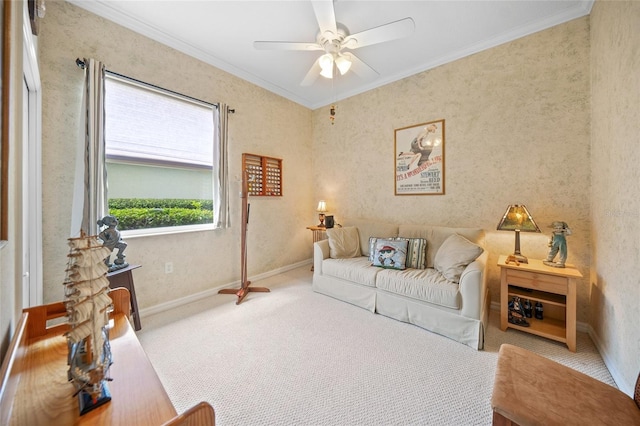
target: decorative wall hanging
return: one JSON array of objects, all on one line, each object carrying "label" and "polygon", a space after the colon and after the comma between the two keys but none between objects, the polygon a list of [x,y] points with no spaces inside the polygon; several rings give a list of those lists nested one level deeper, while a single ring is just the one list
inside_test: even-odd
[{"label": "decorative wall hanging", "polygon": [[246,172],[248,176],[248,192],[250,196],[282,196],[282,159],[268,157],[245,153],[242,153],[242,161],[243,173]]},{"label": "decorative wall hanging", "polygon": [[395,195],[443,195],[445,191],[445,120],[441,119],[395,130],[395,148],[394,152],[395,160]]}]

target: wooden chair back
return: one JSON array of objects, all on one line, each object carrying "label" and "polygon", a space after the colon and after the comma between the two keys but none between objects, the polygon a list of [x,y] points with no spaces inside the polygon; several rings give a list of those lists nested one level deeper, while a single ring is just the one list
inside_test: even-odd
[{"label": "wooden chair back", "polygon": [[215,426],[215,413],[213,407],[209,404],[205,402],[201,402],[190,408],[183,413],[177,416],[168,422],[167,422],[162,426]]}]

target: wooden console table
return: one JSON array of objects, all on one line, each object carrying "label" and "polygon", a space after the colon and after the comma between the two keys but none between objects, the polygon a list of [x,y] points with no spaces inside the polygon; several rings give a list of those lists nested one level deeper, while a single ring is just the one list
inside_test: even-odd
[{"label": "wooden console table", "polygon": [[140,265],[130,265],[125,268],[116,270],[107,274],[110,284],[110,288],[113,289],[120,287],[126,288],[130,294],[131,315],[134,325],[136,331],[138,331],[142,328],[139,313],[132,271],[142,266]]},{"label": "wooden console table", "polygon": [[25,309],[2,366],[0,400],[0,425],[46,425],[50,424],[71,425],[160,425],[175,418],[177,413],[137,338],[127,317],[130,297],[126,289],[117,289],[110,293],[114,303],[110,332],[110,343],[113,356],[113,364],[110,369],[110,376],[114,380],[108,383],[112,397],[111,401],[80,417],[77,398],[73,397],[76,388],[67,379],[67,340],[63,334],[70,328],[67,323],[47,327],[47,321],[66,316],[66,310],[62,302]]},{"label": "wooden console table", "polygon": [[[506,262],[507,257],[503,255],[499,257],[498,265],[501,269],[500,309],[501,313],[501,330],[505,332],[508,327],[565,343],[572,352],[576,352],[576,280],[582,278],[582,274],[568,263],[565,268],[558,268],[545,265],[541,260],[529,259],[529,263],[522,263],[518,265]],[[508,322],[508,305],[510,298],[518,295],[521,300],[528,299],[534,304],[539,301],[543,304],[544,312],[542,320],[534,318],[526,318],[529,327],[520,326]]]}]

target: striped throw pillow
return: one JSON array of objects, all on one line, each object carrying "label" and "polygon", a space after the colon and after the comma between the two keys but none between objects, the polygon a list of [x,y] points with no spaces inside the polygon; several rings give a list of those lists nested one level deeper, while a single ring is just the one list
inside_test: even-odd
[{"label": "striped throw pillow", "polygon": [[413,238],[397,237],[396,240],[404,240],[408,241],[408,244],[406,260],[406,267],[416,269],[426,269],[426,260],[427,244],[427,240],[423,238]]}]

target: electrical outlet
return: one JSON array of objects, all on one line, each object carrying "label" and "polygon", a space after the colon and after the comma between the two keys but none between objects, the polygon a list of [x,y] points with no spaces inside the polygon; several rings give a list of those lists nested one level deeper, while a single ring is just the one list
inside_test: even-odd
[{"label": "electrical outlet", "polygon": [[169,274],[173,272],[173,263],[171,262],[166,262],[165,265],[165,274]]}]

